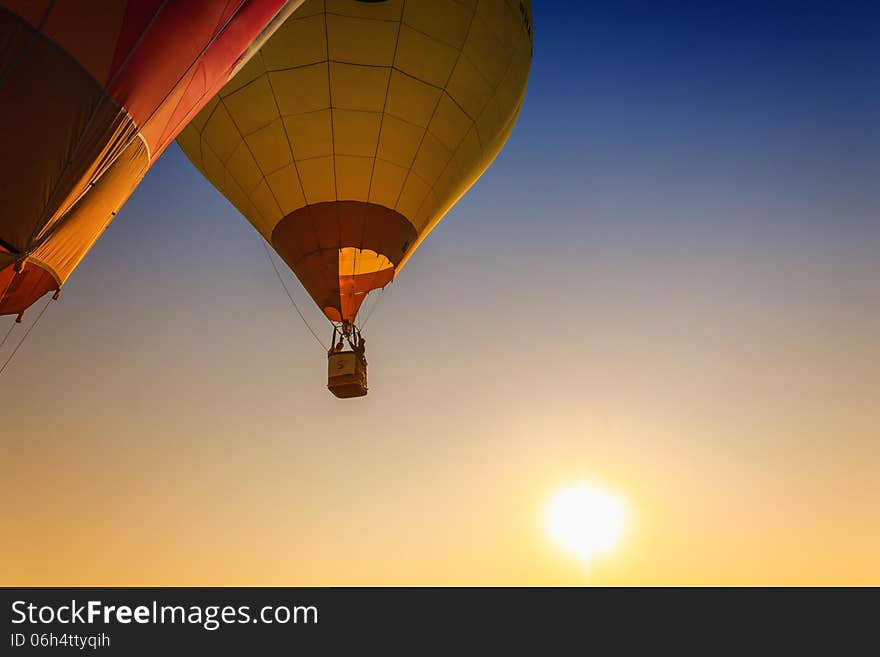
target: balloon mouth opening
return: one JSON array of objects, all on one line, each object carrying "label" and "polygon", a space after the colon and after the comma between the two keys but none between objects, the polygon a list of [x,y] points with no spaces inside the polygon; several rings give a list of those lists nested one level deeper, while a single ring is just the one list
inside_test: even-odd
[{"label": "balloon mouth opening", "polygon": [[354,321],[365,298],[373,290],[383,288],[394,279],[395,267],[386,256],[369,249],[361,249],[353,247],[339,248],[338,273],[339,304],[325,304],[322,309],[327,318],[335,322]]},{"label": "balloon mouth opening", "polygon": [[36,263],[27,260],[16,272],[15,265],[11,264],[0,271],[0,315],[21,314],[45,294],[51,291],[56,291],[60,290],[60,284],[52,272]]}]

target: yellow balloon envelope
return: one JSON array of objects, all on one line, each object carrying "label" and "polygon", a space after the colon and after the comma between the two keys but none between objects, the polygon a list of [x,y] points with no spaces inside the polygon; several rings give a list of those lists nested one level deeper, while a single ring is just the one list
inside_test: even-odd
[{"label": "yellow balloon envelope", "polygon": [[532,55],[532,20],[528,0],[306,0],[179,136],[178,143],[200,171],[239,209],[288,264],[329,320],[353,321],[366,294],[389,283],[423,239],[492,162],[510,134],[524,98]]}]

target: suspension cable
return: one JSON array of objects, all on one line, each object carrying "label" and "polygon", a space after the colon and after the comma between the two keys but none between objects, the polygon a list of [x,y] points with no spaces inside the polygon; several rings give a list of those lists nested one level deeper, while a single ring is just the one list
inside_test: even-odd
[{"label": "suspension cable", "polygon": [[10,363],[31,332],[36,326],[46,311],[53,299],[50,297],[34,321],[28,328],[18,343],[12,351],[9,356],[0,368],[0,376],[4,372],[6,368]]},{"label": "suspension cable", "polygon": [[[363,330],[377,308],[381,302],[389,292],[386,285],[386,288],[382,288],[381,293],[378,298],[373,304],[369,311],[366,315],[363,321],[359,326],[359,330]],[[393,279],[387,285],[393,285]]]},{"label": "suspension cable", "polygon": [[[6,294],[10,287],[17,273],[13,270],[9,279],[3,289],[0,293],[0,304],[5,298]],[[2,349],[15,327],[16,323],[14,320],[0,343],[0,349]]]},{"label": "suspension cable", "polygon": [[325,352],[328,349],[321,340],[317,334],[312,328],[299,308],[287,286],[284,281],[282,276],[276,264],[266,243],[265,239],[260,239],[267,257],[287,296],[303,323]]},{"label": "suspension cable", "polygon": [[0,342],[0,349],[2,349],[15,327],[16,323],[13,321],[8,330],[1,341]]},{"label": "suspension cable", "polygon": [[13,268],[10,277],[0,294],[0,303],[5,299],[6,294],[11,286],[14,279],[17,274]]}]

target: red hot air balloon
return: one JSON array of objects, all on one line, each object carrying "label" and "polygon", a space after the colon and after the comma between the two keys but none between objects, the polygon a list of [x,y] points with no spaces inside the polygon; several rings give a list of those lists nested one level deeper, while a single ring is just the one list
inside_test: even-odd
[{"label": "red hot air balloon", "polygon": [[9,0],[0,0],[0,314],[20,314],[41,296],[60,287],[119,210],[149,168],[177,134],[302,0]]}]

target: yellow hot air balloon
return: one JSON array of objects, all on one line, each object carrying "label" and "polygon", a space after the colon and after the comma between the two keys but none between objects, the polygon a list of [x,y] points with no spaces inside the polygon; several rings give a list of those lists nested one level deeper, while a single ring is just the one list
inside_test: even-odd
[{"label": "yellow hot air balloon", "polygon": [[196,167],[239,209],[285,261],[327,317],[348,334],[366,294],[389,283],[423,239],[492,162],[512,130],[524,98],[532,55],[532,20],[529,0],[307,0],[274,34],[259,51],[181,133],[177,141]]}]

